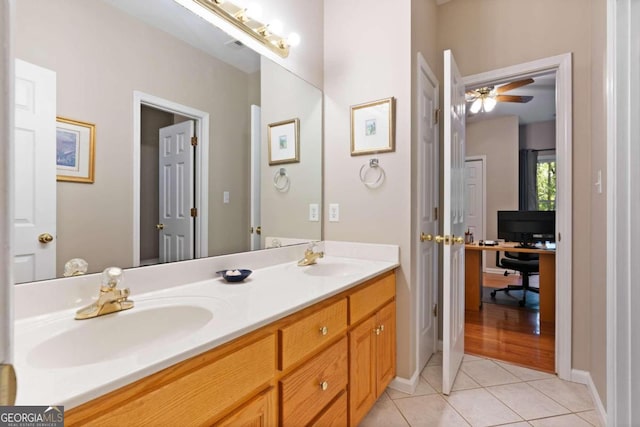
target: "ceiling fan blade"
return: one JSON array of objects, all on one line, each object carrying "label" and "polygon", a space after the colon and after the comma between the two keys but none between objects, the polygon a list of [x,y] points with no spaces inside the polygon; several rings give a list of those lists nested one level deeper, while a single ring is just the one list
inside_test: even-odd
[{"label": "ceiling fan blade", "polygon": [[502,86],[495,88],[496,93],[499,94],[527,85],[532,83],[535,81],[531,78],[527,78],[527,79],[520,80],[512,82]]},{"label": "ceiling fan blade", "polygon": [[534,96],[527,96],[507,95],[499,95],[495,97],[498,102],[507,102],[526,103],[532,100]]}]

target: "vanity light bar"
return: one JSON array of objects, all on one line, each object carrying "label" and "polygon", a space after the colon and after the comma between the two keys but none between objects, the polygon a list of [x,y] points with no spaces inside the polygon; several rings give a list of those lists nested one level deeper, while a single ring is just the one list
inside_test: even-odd
[{"label": "vanity light bar", "polygon": [[229,23],[240,29],[263,45],[283,58],[286,58],[289,54],[289,45],[286,39],[270,32],[269,26],[253,19],[247,15],[247,10],[237,6],[226,0],[192,0],[196,3],[212,12]]}]

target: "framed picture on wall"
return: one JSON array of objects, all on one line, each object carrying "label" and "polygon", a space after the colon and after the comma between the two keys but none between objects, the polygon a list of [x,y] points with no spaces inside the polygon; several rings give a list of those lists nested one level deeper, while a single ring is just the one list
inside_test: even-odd
[{"label": "framed picture on wall", "polygon": [[395,131],[394,127],[395,115],[394,109],[395,99],[393,97],[367,103],[351,106],[351,156],[395,151]]},{"label": "framed picture on wall", "polygon": [[94,183],[95,128],[94,124],[79,121],[61,117],[57,117],[56,132],[56,153],[57,181],[63,181],[83,183]]},{"label": "framed picture on wall", "polygon": [[268,124],[268,139],[269,165],[273,165],[299,162],[299,119],[295,118],[289,120]]}]

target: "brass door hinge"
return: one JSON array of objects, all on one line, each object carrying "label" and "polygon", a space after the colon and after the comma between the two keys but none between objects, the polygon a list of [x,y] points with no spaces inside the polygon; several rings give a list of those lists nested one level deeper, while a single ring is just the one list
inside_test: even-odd
[{"label": "brass door hinge", "polygon": [[434,207],[434,216],[433,220],[435,221],[438,220],[438,207]]},{"label": "brass door hinge", "polygon": [[191,208],[190,213],[191,217],[197,217],[197,208]]},{"label": "brass door hinge", "polygon": [[436,317],[438,316],[438,305],[436,304],[434,304],[433,311],[433,316]]},{"label": "brass door hinge", "polygon": [[197,146],[198,144],[198,140],[197,136],[193,136],[192,138],[191,136],[191,145],[193,146]]},{"label": "brass door hinge", "polygon": [[434,125],[437,125],[439,123],[440,111],[441,111],[440,108],[436,108],[434,111]]}]

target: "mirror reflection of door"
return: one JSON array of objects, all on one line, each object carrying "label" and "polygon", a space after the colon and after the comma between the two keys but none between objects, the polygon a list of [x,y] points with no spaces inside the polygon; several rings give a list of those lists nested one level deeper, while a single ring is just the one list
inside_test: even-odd
[{"label": "mirror reflection of door", "polygon": [[195,238],[194,233],[194,221],[190,211],[194,206],[194,150],[191,144],[191,138],[194,134],[194,121],[181,116],[147,106],[141,106],[141,113],[140,224],[140,255],[141,265],[150,265],[158,263],[192,259],[194,255]]}]

